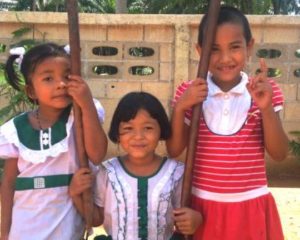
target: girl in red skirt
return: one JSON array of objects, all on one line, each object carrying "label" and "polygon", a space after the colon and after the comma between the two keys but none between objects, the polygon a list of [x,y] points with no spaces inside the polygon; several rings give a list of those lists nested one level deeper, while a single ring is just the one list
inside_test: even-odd
[{"label": "girl in red skirt", "polygon": [[[193,239],[210,240],[284,240],[280,221],[275,202],[267,187],[267,183],[264,159],[265,149],[273,160],[279,161],[284,160],[288,152],[288,139],[282,127],[278,112],[283,108],[283,95],[275,82],[267,77],[267,67],[264,61],[260,59],[260,73],[253,77],[249,77],[243,70],[251,53],[254,43],[248,21],[240,11],[231,7],[222,6],[218,20],[217,30],[210,60],[208,76],[206,80],[200,78],[195,80],[182,83],[177,89],[175,96],[172,117],[172,138],[167,142],[169,155],[176,158],[186,147],[193,105],[203,102],[203,111],[199,123],[197,144],[193,172],[193,207],[202,213],[204,221],[195,234]],[[202,41],[207,23],[207,16],[205,15],[200,24],[197,51],[201,52]]]}]

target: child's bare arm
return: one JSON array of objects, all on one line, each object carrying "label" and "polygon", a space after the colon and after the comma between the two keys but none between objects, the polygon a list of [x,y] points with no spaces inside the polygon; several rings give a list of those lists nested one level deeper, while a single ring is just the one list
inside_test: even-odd
[{"label": "child's bare arm", "polygon": [[103,128],[99,120],[97,112],[95,107],[94,102],[93,102],[90,107],[86,107],[82,110],[82,114],[84,134],[85,148],[87,152],[89,159],[96,165],[100,163],[104,158],[106,154],[107,150],[107,138]]},{"label": "child's bare arm", "polygon": [[[83,218],[84,216],[84,207],[83,202],[82,193],[89,188],[91,188],[93,181],[93,177],[91,171],[87,168],[80,168],[74,175],[71,182],[69,189],[69,194],[72,199],[73,203],[78,211]],[[98,206],[94,204],[93,207],[93,224],[94,226],[98,226],[102,224],[104,219],[103,214],[103,208],[99,207]]]},{"label": "child's bare arm", "polygon": [[198,227],[202,224],[203,220],[201,213],[197,211],[190,208],[179,208],[173,211],[175,223],[177,230],[181,232],[182,234],[187,235],[191,235],[195,233]]},{"label": "child's bare arm", "polygon": [[252,79],[251,78],[250,82],[247,87],[249,92],[254,100],[258,106],[262,114],[263,123],[264,137],[265,146],[267,151],[274,160],[279,161],[284,160],[288,153],[288,139],[286,135],[282,126],[280,118],[278,113],[274,111],[272,104],[272,94],[273,96],[272,88],[270,84],[267,79],[267,68],[266,64],[262,58],[260,62],[261,68],[261,73]]},{"label": "child's bare arm", "polygon": [[17,159],[7,159],[6,161],[5,159],[4,174],[2,179],[1,194],[1,240],[5,240],[9,238],[8,237],[11,225],[12,217],[13,199],[14,195],[15,183],[16,178],[18,174]]},{"label": "child's bare arm", "polygon": [[189,130],[189,126],[184,123],[185,113],[185,111],[175,106],[172,113],[171,120],[172,135],[166,142],[167,150],[170,157],[176,157],[180,155],[182,153],[186,146],[188,139]]},{"label": "child's bare arm", "polygon": [[85,147],[88,157],[94,164],[98,164],[102,161],[105,156],[107,149],[107,138],[99,120],[97,112],[92,96],[91,92],[86,82],[79,76],[69,75],[69,81],[67,85],[68,89],[68,93],[72,96],[75,102],[80,106],[82,113],[82,121],[84,132],[84,141]]},{"label": "child's bare arm", "polygon": [[282,126],[280,118],[278,113],[275,113],[273,107],[272,109],[266,110],[262,112],[263,118],[264,140],[266,149],[269,154],[272,158],[273,160],[277,161],[281,161],[285,159],[288,153],[289,148],[288,145],[288,139],[286,135]]},{"label": "child's bare arm", "polygon": [[168,152],[171,157],[176,157],[182,153],[185,148],[187,144],[189,132],[189,126],[184,123],[185,117],[185,112],[191,108],[196,104],[203,102],[206,98],[208,89],[207,90],[207,85],[204,79],[195,79],[187,89],[181,96],[176,103],[173,109],[171,120],[172,134],[171,138],[167,140],[166,145],[167,143],[167,148]]}]

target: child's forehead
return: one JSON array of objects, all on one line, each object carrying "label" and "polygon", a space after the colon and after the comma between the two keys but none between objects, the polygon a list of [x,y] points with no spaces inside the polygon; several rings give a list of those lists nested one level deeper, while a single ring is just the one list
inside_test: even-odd
[{"label": "child's forehead", "polygon": [[48,57],[40,61],[36,66],[36,71],[38,71],[46,68],[49,69],[63,68],[70,67],[70,61],[68,58],[59,56],[54,56],[56,57]]},{"label": "child's forehead", "polygon": [[233,29],[237,31],[244,30],[242,23],[238,22],[224,22],[222,23],[217,25],[217,31],[221,28],[228,28]]},{"label": "child's forehead", "polygon": [[156,119],[152,117],[150,113],[146,110],[142,108],[138,110],[137,110],[136,114],[133,116],[132,117],[132,118],[127,121],[121,121],[121,123],[125,123],[140,122],[150,122],[157,121]]},{"label": "child's forehead", "polygon": [[216,36],[216,38],[214,39],[221,41],[225,40],[229,38],[244,38],[244,30],[242,25],[237,23],[223,23],[217,27]]}]

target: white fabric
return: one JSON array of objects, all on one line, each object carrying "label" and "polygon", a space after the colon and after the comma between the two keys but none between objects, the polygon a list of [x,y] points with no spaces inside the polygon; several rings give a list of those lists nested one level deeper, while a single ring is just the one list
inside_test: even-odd
[{"label": "white fabric", "polygon": [[198,188],[192,187],[192,194],[202,199],[210,200],[220,202],[240,202],[256,198],[265,195],[269,193],[268,187],[267,186],[263,186],[263,187],[258,188],[244,192],[234,193],[227,193],[225,194],[221,193],[217,193],[203,190]]},{"label": "white fabric", "polygon": [[[71,111],[66,127],[67,134],[66,138],[47,149],[43,149],[42,151],[29,149],[20,142],[18,138],[17,131],[14,124],[13,119],[12,119],[0,127],[0,158],[6,159],[6,158],[19,156],[26,161],[33,163],[42,163],[46,161],[48,157],[56,157],[62,153],[68,152],[68,140],[71,134],[74,120],[73,111]],[[101,123],[104,123],[105,112],[103,107],[99,101],[93,98],[97,111],[98,117]]]},{"label": "white fabric", "polygon": [[209,92],[208,93],[209,97],[207,99],[203,104],[203,111],[205,120],[208,126],[212,132],[219,134],[229,135],[235,133],[241,128],[245,121],[247,117],[248,111],[251,105],[251,97],[249,93],[246,88],[246,85],[248,81],[248,77],[245,73],[241,73],[242,78],[240,83],[229,91],[228,92],[224,92],[217,86],[213,83],[211,78],[211,74],[209,74],[207,80]]},{"label": "white fabric", "polygon": [[[205,121],[211,131],[217,134],[226,135],[230,135],[236,133],[243,125],[248,117],[248,111],[251,105],[251,97],[245,85],[248,83],[248,76],[245,72],[241,72],[241,80],[239,84],[227,92],[223,92],[212,80],[212,75],[209,71],[207,79],[208,89],[208,95],[207,100],[203,102],[203,112]],[[274,109],[276,112],[282,109],[282,106],[276,106]],[[190,121],[187,119],[185,119],[185,123],[189,125]]]},{"label": "white fabric", "polygon": [[[68,193],[68,187],[51,188],[19,191],[15,191],[12,218],[12,223],[9,236],[9,240],[46,240],[54,239],[79,240],[83,233],[84,229],[84,225],[82,219],[75,208]],[[17,132],[12,120],[0,127],[0,158],[18,158],[18,167],[19,173],[18,177],[26,177],[41,176],[61,174],[73,174],[79,167],[79,163],[75,149],[75,141],[72,129],[73,123],[73,118],[71,113],[67,125],[68,133],[67,137],[47,150],[39,151],[33,151],[27,148],[19,142]],[[98,109],[99,118],[103,121],[103,109]],[[43,158],[42,162],[37,158]]]},{"label": "white fabric", "polygon": [[[95,194],[95,203],[99,206],[104,208],[104,227],[107,233],[114,239],[124,240],[133,239],[138,239],[138,215],[137,178],[127,173],[117,158],[113,158],[103,163],[104,168],[101,168],[96,177]],[[182,163],[171,159],[167,159],[159,171],[154,175],[148,178],[148,239],[154,240],[165,240],[170,238],[173,232],[173,227],[172,210],[180,206],[181,184],[184,167]]]},{"label": "white fabric", "polygon": [[[29,149],[24,145],[20,142],[17,134],[17,130],[12,119],[5,124],[0,127],[0,138],[4,139],[0,143],[0,158],[7,158],[8,152],[5,151],[5,148],[8,147],[14,149],[16,153],[9,153],[14,156],[18,156],[26,161],[37,164],[40,163],[44,163],[49,156],[54,158],[63,153],[68,151],[68,139],[71,133],[71,129],[73,125],[74,119],[72,114],[70,114],[66,127],[67,132],[67,136],[66,138],[47,149],[39,150],[35,150]],[[12,143],[16,148],[12,148]],[[22,113],[25,114],[27,113]]]},{"label": "white fabric", "polygon": [[70,45],[68,44],[64,46],[64,51],[68,54],[70,54]]},{"label": "white fabric", "polygon": [[22,61],[25,53],[26,51],[24,47],[18,47],[10,49],[10,51],[9,51],[11,55],[18,55],[19,57],[15,60],[18,65],[21,66]]}]

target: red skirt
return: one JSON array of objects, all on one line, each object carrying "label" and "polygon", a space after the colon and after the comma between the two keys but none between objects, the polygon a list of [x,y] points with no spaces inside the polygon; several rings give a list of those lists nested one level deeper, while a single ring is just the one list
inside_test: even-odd
[{"label": "red skirt", "polygon": [[280,219],[273,196],[269,192],[269,194],[253,199],[241,202],[219,202],[201,199],[193,196],[192,202],[193,208],[202,213],[204,219],[203,223],[196,232],[193,239],[200,240],[284,240]]}]

